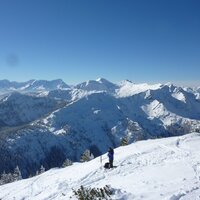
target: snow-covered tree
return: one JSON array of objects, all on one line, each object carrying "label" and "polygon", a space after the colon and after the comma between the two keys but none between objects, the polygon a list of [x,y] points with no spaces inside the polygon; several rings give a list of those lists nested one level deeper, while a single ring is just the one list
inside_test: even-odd
[{"label": "snow-covered tree", "polygon": [[43,165],[41,165],[40,169],[39,174],[41,174],[45,172],[45,169]]},{"label": "snow-covered tree", "polygon": [[6,177],[7,173],[6,175],[5,171],[1,174],[0,179],[0,185],[1,185],[5,184],[6,180],[5,182],[6,179]]},{"label": "snow-covered tree", "polygon": [[90,160],[94,159],[94,155],[90,152]]},{"label": "snow-covered tree", "polygon": [[73,164],[73,162],[71,160],[67,159],[63,162],[62,166],[63,168],[69,166]]},{"label": "snow-covered tree", "polygon": [[85,162],[89,161],[94,158],[93,154],[91,154],[90,150],[86,149],[82,155],[80,161],[81,162]]},{"label": "snow-covered tree", "polygon": [[16,181],[23,179],[22,178],[21,172],[18,166],[17,166],[14,171],[13,176],[13,180]]},{"label": "snow-covered tree", "polygon": [[9,173],[7,174],[6,175],[5,170],[1,176],[0,181],[0,185],[7,184],[5,183],[10,183],[14,181],[13,174]]}]

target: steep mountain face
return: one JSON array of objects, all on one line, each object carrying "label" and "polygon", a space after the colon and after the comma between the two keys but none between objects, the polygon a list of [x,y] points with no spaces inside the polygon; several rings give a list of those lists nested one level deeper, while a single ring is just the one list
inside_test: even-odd
[{"label": "steep mountain face", "polygon": [[[24,95],[19,93],[11,93],[0,100],[0,114],[1,112],[0,118],[0,122],[6,126],[18,126],[35,120],[55,110],[60,107],[60,106],[65,105],[64,102],[49,98],[43,97],[36,97],[28,95]],[[1,130],[2,126],[2,124],[0,128]]]},{"label": "steep mountain face", "polygon": [[200,99],[200,87],[192,87],[194,88],[188,87],[183,87],[183,89],[187,92],[194,94],[196,97],[196,99]]},{"label": "steep mountain face", "polygon": [[177,135],[182,135],[189,132],[200,130],[200,101],[194,94],[182,88],[169,84],[164,85],[158,84],[153,85],[143,84],[135,84],[129,81],[124,81],[119,84],[114,84],[104,79],[99,79],[95,81],[89,81],[70,88],[61,88],[54,90],[43,90],[39,93],[32,92],[25,95],[17,93],[7,95],[0,98],[0,158],[3,164],[1,165],[0,172],[4,170],[10,171],[18,165],[22,171],[24,178],[30,174],[34,174],[42,163],[46,169],[60,165],[67,158],[77,162],[85,149],[90,149],[93,154],[97,156],[107,151],[109,146],[116,147],[120,145],[122,138],[127,138],[130,143],[140,140],[161,137],[167,137]]}]

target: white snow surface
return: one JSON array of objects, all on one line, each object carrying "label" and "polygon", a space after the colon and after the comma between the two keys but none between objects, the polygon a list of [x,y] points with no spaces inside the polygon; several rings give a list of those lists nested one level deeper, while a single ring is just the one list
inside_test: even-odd
[{"label": "white snow surface", "polygon": [[183,102],[186,103],[186,100],[184,94],[180,92],[178,92],[171,95],[178,100]]},{"label": "white snow surface", "polygon": [[200,133],[192,133],[187,135],[162,139],[150,140],[137,142],[124,147],[120,147],[115,150],[114,169],[104,169],[102,165],[107,161],[107,156],[103,154],[103,162],[101,165],[99,157],[89,162],[83,163],[75,163],[71,166],[61,169],[54,168],[38,176],[24,180],[1,186],[0,189],[0,199],[5,200],[59,200],[76,199],[73,195],[72,189],[77,189],[82,185],[86,187],[102,187],[106,185],[110,185],[114,189],[114,193],[111,199],[120,200],[200,200]]},{"label": "white snow surface", "polygon": [[152,84],[152,85],[145,83],[139,84],[135,84],[129,81],[123,81],[118,85],[120,86],[118,90],[116,90],[116,92],[117,96],[121,97],[125,97],[130,96],[143,92],[150,90],[155,90],[159,89],[162,85],[163,84]]}]

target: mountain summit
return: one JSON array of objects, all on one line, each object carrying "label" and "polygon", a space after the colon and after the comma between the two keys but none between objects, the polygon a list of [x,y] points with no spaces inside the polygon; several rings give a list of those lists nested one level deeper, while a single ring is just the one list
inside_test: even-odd
[{"label": "mountain summit", "polygon": [[75,88],[84,90],[89,91],[102,91],[109,92],[113,92],[119,87],[116,84],[112,83],[107,80],[103,78],[99,78],[96,80],[90,80],[77,85]]}]

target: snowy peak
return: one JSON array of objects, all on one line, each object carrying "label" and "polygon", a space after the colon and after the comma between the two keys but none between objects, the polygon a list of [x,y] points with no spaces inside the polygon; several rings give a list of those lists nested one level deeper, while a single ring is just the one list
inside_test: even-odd
[{"label": "snowy peak", "polygon": [[172,97],[176,98],[176,99],[185,103],[186,103],[186,100],[187,98],[184,93],[186,92],[181,88],[175,88],[172,94]]},{"label": "snowy peak", "polygon": [[30,80],[25,82],[21,82],[11,81],[4,79],[6,80],[0,80],[0,90],[4,89],[5,90],[16,90],[22,88],[20,87],[24,87],[31,84],[34,80]]},{"label": "snowy peak", "polygon": [[49,81],[45,80],[37,80],[33,81],[31,85],[27,88],[30,90],[45,90],[49,91],[57,89],[65,89],[70,88],[65,82],[60,79],[58,79],[56,80]]},{"label": "snowy peak", "polygon": [[108,87],[114,87],[112,86],[116,85],[111,82],[103,78],[98,78],[96,81],[107,86]]},{"label": "snowy peak", "polygon": [[[23,93],[36,93],[40,96],[46,96],[50,92],[56,90],[60,91],[54,92],[55,96],[63,96],[64,99],[70,99],[70,97],[75,100],[96,92],[106,92],[111,95],[121,98],[135,95],[150,90],[154,91],[155,90],[159,90],[165,88],[165,90],[175,94],[171,95],[178,100],[185,102],[186,98],[183,92],[191,93],[195,95],[196,99],[200,99],[200,88],[185,88],[187,87],[182,88],[176,86],[171,83],[161,84],[146,84],[148,83],[136,84],[128,80],[124,80],[117,84],[111,82],[103,78],[99,78],[96,80],[89,80],[79,84],[73,87],[71,87],[64,82],[60,79],[50,81],[44,80],[30,80],[26,82],[19,82],[4,80],[0,80],[0,94],[4,94],[15,91]],[[67,97],[64,97],[66,93]],[[61,95],[59,94],[64,93]]]},{"label": "snowy peak", "polygon": [[105,79],[101,78],[100,78],[96,80],[90,80],[77,85],[77,86],[74,87],[77,89],[79,89],[89,91],[100,91],[113,92],[118,88],[116,84],[112,83]]}]

